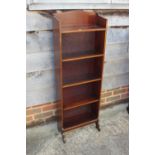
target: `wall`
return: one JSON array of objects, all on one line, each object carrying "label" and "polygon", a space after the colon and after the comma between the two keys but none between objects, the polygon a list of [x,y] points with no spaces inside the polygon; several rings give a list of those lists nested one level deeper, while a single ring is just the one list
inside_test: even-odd
[{"label": "wall", "polygon": [[28,7],[29,10],[44,10],[67,9],[99,9],[97,8],[104,9],[128,9],[129,5],[129,0],[96,0],[98,1],[92,0],[27,0],[28,4],[29,4]]},{"label": "wall", "polygon": [[[56,105],[53,104],[56,102],[54,75],[54,71],[55,67],[53,63],[53,43],[52,20],[52,15],[53,11],[46,12],[44,11],[28,11],[26,16],[27,20],[27,36],[26,40],[27,46],[27,71],[27,76],[26,74],[27,82],[27,123],[31,124],[35,122],[41,122],[47,119],[51,118],[51,116],[55,116]],[[102,88],[103,91],[102,94],[106,91],[113,91],[117,89],[120,90],[125,86],[128,88],[129,65],[128,54],[128,45],[129,41],[128,34],[129,36],[128,19],[128,11],[124,10],[123,11],[117,10],[95,10],[101,16],[103,16],[108,19],[108,31],[107,35],[106,60],[104,72],[104,80]],[[124,99],[120,94],[119,97],[115,97],[111,99],[111,102],[119,100]],[[125,98],[128,98],[128,90],[122,93],[125,93]],[[110,103],[110,100],[105,102],[103,97],[102,103]],[[38,106],[41,110],[36,110]],[[115,96],[112,92],[111,98],[113,94]],[[44,110],[41,108],[44,107]]]}]

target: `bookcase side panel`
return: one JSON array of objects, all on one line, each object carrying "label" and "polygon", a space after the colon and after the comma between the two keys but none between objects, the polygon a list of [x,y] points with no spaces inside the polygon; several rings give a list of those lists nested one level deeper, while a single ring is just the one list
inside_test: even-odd
[{"label": "bookcase side panel", "polygon": [[53,18],[53,26],[54,30],[53,28],[54,41],[53,39],[54,43],[54,64],[56,69],[55,70],[55,76],[56,94],[58,100],[57,101],[57,105],[58,105],[57,109],[58,125],[58,130],[62,131],[63,124],[62,119],[63,121],[63,115],[62,98],[62,77],[61,60],[61,41],[60,37],[61,37],[60,31],[60,27],[59,22],[56,18]]},{"label": "bookcase side panel", "polygon": [[[103,77],[104,66],[105,60],[105,53],[106,41],[107,25],[107,20],[101,17],[97,16],[97,23],[104,28],[106,28],[106,30],[101,32],[97,32],[96,35],[96,41],[95,45],[98,50],[102,53],[103,53],[104,57],[103,55],[101,62],[102,61],[99,65],[99,67],[101,70],[101,77],[102,81],[101,79],[101,84],[98,90],[99,96],[100,101],[101,101],[101,93],[102,89]],[[100,105],[100,102],[98,104],[98,114],[99,116],[99,111],[100,107],[99,109]]]}]

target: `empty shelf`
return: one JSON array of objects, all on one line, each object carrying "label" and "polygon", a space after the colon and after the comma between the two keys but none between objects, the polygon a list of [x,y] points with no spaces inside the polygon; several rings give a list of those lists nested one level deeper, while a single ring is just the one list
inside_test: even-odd
[{"label": "empty shelf", "polygon": [[97,79],[86,80],[78,82],[70,83],[64,84],[63,87],[64,88],[75,86],[89,83],[99,81],[101,81],[101,78],[95,78]]},{"label": "empty shelf", "polygon": [[94,122],[97,121],[97,116],[92,113],[82,113],[84,114],[73,116],[75,117],[66,118],[68,119],[64,120],[64,128],[63,128],[65,131],[80,127]]},{"label": "empty shelf", "polygon": [[79,107],[79,106],[83,106],[89,104],[99,101],[100,100],[93,97],[88,97],[90,98],[86,99],[76,102],[70,103],[64,103],[64,110],[68,110]]}]

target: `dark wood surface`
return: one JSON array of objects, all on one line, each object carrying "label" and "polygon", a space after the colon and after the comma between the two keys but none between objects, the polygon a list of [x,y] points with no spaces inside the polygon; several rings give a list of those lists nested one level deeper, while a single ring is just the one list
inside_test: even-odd
[{"label": "dark wood surface", "polygon": [[74,55],[68,56],[61,61],[65,62],[74,61],[85,59],[95,58],[105,56],[102,54],[96,54],[92,53],[94,54],[87,52],[87,54],[83,52],[83,53],[78,54],[73,56]]},{"label": "dark wood surface", "polygon": [[92,32],[101,31],[105,31],[106,29],[102,27],[101,27],[98,25],[89,25],[85,26],[72,26],[64,27],[62,28],[62,32],[63,34],[68,33],[73,33],[88,32]]},{"label": "dark wood surface", "polygon": [[97,103],[95,103],[97,102],[93,103],[79,107],[64,112],[64,128],[65,130],[69,130],[70,128],[74,128],[76,125],[76,127],[81,126],[90,122],[97,119]]},{"label": "dark wood surface", "polygon": [[64,110],[70,109],[80,106],[92,103],[98,101],[99,101],[99,96],[98,92],[97,92],[100,86],[101,82],[94,82],[92,83],[93,82],[77,86],[69,87],[64,89],[63,92],[64,96],[63,94],[64,104]]},{"label": "dark wood surface", "polygon": [[62,91],[61,87],[62,83],[62,73],[61,69],[62,71],[61,52],[61,40],[60,25],[59,21],[55,18],[53,20],[53,30],[54,38],[53,36],[54,40],[53,39],[54,43],[54,63],[56,67],[55,72],[56,77],[55,78],[55,83],[56,95],[58,99],[57,102],[57,110],[58,124],[58,128],[61,133],[63,126],[63,121],[62,123],[63,117],[63,110],[62,95]]},{"label": "dark wood surface", "polygon": [[101,77],[101,74],[102,58],[94,58],[90,59],[85,59],[77,61],[67,62],[63,63],[63,83],[64,85],[67,84],[81,82],[83,81],[97,79]]},{"label": "dark wood surface", "polygon": [[68,11],[61,13],[56,13],[54,21],[54,36],[55,66],[57,69],[56,74],[56,82],[59,99],[58,109],[59,125],[60,129],[62,133],[71,130],[91,123],[95,123],[98,130],[100,129],[98,119],[100,103],[100,98],[102,82],[103,71],[105,52],[106,36],[107,24],[107,20],[100,17],[96,15],[97,14],[92,12],[74,11]]}]

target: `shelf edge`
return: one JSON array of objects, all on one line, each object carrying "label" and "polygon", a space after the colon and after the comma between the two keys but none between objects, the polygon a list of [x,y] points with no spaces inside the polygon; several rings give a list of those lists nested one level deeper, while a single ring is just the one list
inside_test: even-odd
[{"label": "shelf edge", "polygon": [[64,108],[64,111],[70,110],[75,108],[83,106],[94,103],[99,101],[99,99],[93,99],[95,100],[91,100],[87,102],[83,102],[83,104],[78,105],[66,108]]},{"label": "shelf edge", "polygon": [[97,121],[98,119],[99,118],[94,118],[96,119],[93,119],[89,121],[78,124],[71,127],[65,128],[63,128],[63,130],[64,132],[78,128],[82,127],[83,126],[88,125]]},{"label": "shelf edge", "polygon": [[68,84],[63,84],[65,85],[61,88],[66,88],[80,85],[89,83],[94,82],[101,81],[103,79],[99,78],[96,78],[98,79],[89,80],[81,82],[79,82]]},{"label": "shelf edge", "polygon": [[96,55],[82,56],[81,57],[69,58],[63,59],[62,62],[66,62],[75,61],[86,59],[88,59],[100,57],[104,56],[104,54],[96,54]]},{"label": "shelf edge", "polygon": [[74,33],[78,33],[91,32],[105,31],[108,29],[103,28],[100,28],[96,29],[89,29],[81,30],[83,29],[73,30],[62,30],[61,33],[64,34]]}]

